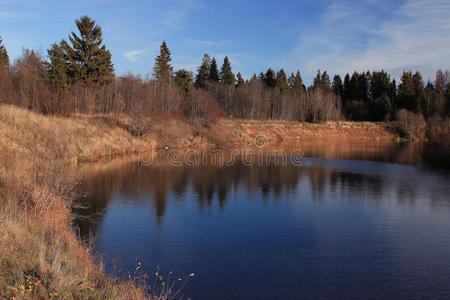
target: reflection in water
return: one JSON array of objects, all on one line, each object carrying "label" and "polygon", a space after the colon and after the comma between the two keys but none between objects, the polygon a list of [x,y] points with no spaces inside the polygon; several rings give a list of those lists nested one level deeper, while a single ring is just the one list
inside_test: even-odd
[{"label": "reflection in water", "polygon": [[424,157],[416,154],[424,149],[400,145],[362,145],[308,148],[304,146],[306,156],[339,159],[305,158],[302,166],[291,165],[247,166],[239,162],[231,166],[200,166],[196,167],[142,166],[136,161],[110,163],[79,170],[84,177],[83,188],[88,194],[89,210],[81,212],[95,217],[80,222],[81,233],[86,236],[91,232],[97,235],[96,250],[108,260],[118,260],[125,271],[131,270],[138,259],[151,271],[155,265],[184,274],[195,272],[200,276],[187,287],[185,293],[195,299],[214,298],[297,298],[301,296],[312,298],[344,296],[348,298],[418,298],[423,297],[448,298],[450,294],[450,257],[448,249],[450,245],[450,173],[425,167],[384,163],[380,161],[422,164]]}]

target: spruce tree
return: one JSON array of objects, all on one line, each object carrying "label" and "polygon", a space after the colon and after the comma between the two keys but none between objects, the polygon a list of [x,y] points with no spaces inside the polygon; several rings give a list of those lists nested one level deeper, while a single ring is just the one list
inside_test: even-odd
[{"label": "spruce tree", "polygon": [[288,82],[286,74],[284,70],[282,69],[281,69],[277,72],[276,79],[276,84],[279,89],[280,89],[281,93],[283,93],[287,92],[289,88],[288,86]]},{"label": "spruce tree", "polygon": [[292,73],[289,75],[288,82],[288,86],[291,91],[292,89],[295,81],[295,77],[294,73]]},{"label": "spruce tree", "polygon": [[114,70],[111,60],[111,54],[102,43],[103,43],[101,27],[95,24],[95,21],[87,16],[83,16],[75,22],[80,34],[80,36],[72,32],[69,38],[72,45],[71,47],[67,42],[63,41],[63,46],[68,58],[70,70],[76,80],[80,80],[84,82],[93,82],[101,84],[105,84],[111,82]]},{"label": "spruce tree", "polygon": [[6,49],[4,45],[3,46],[3,41],[0,35],[0,67],[9,65],[9,57]]},{"label": "spruce tree", "polygon": [[334,76],[332,85],[332,89],[335,94],[339,97],[342,97],[343,95],[343,88],[342,81],[340,75],[339,76],[338,74]]},{"label": "spruce tree", "polygon": [[362,72],[364,73],[359,74],[358,78],[358,82],[357,86],[358,86],[357,94],[357,98],[365,103],[368,103],[369,97],[369,82],[370,74],[366,73]]},{"label": "spruce tree", "polygon": [[404,71],[401,78],[401,82],[399,86],[398,95],[397,108],[405,108],[411,111],[414,106],[415,91],[414,84],[413,76],[411,71]]},{"label": "spruce tree", "polygon": [[315,78],[314,77],[313,85],[313,89],[317,89],[321,87],[321,73],[320,68],[317,72],[317,74]]},{"label": "spruce tree", "polygon": [[390,99],[391,99],[393,104],[395,104],[397,101],[397,85],[395,79],[393,79],[390,85],[389,94]]},{"label": "spruce tree", "polygon": [[423,98],[424,86],[422,78],[420,72],[416,71],[416,72],[413,76],[414,87],[414,91],[415,93],[413,102],[411,105],[411,109],[416,112],[419,112]]},{"label": "spruce tree", "polygon": [[391,87],[390,76],[383,70],[379,72],[376,71],[371,74],[371,78],[369,91],[370,99],[370,113],[372,121],[380,121],[384,120],[388,115],[392,113],[393,107],[393,100],[390,95],[391,95]]},{"label": "spruce tree", "polygon": [[234,86],[236,80],[234,75],[232,72],[231,65],[227,56],[225,56],[223,64],[221,68],[221,72],[220,76],[221,78],[221,82],[227,85],[229,85]]},{"label": "spruce tree", "polygon": [[236,87],[240,87],[244,86],[245,82],[240,72],[238,72],[237,75],[237,80]]},{"label": "spruce tree", "polygon": [[298,69],[297,71],[294,78],[294,79],[292,83],[291,88],[295,96],[300,96],[302,95],[304,91],[304,87],[301,75]]},{"label": "spruce tree", "polygon": [[267,87],[271,87],[271,88],[276,86],[277,82],[275,73],[270,67],[266,72],[264,76],[264,83]]},{"label": "spruce tree", "polygon": [[202,64],[198,67],[195,82],[195,86],[198,88],[205,88],[206,86],[207,81],[210,77],[209,74],[211,66],[211,61],[209,55],[205,53],[202,60]]},{"label": "spruce tree", "polygon": [[213,82],[219,82],[220,78],[220,77],[216,61],[217,60],[213,57],[210,64],[209,73],[209,80]]},{"label": "spruce tree", "polygon": [[343,103],[353,100],[351,98],[351,92],[350,77],[348,72],[344,78],[343,93]]},{"label": "spruce tree", "polygon": [[263,83],[265,83],[265,73],[264,72],[260,72],[258,76],[258,79]]},{"label": "spruce tree", "polygon": [[372,73],[371,80],[370,90],[369,95],[370,93],[370,98],[372,102],[383,95],[385,95],[389,96],[390,92],[389,92],[391,87],[390,76],[383,70],[379,72],[376,71]]},{"label": "spruce tree", "polygon": [[45,62],[46,70],[46,76],[51,86],[60,89],[65,89],[69,87],[73,80],[73,74],[70,73],[70,70],[68,57],[63,46],[64,42],[62,40],[60,44],[55,43],[51,45],[51,48],[47,50],[49,62]]},{"label": "spruce tree", "polygon": [[182,70],[178,70],[175,74],[175,81],[178,87],[184,91],[186,93],[188,93],[191,87],[192,83],[192,73],[184,69],[180,69]]},{"label": "spruce tree", "polygon": [[331,85],[329,75],[328,76],[327,71],[324,71],[321,76],[320,79],[320,87],[325,91],[330,91],[331,89]]},{"label": "spruce tree", "polygon": [[173,68],[170,63],[172,59],[170,51],[165,41],[163,41],[160,47],[160,54],[156,57],[155,62],[154,70],[153,71],[156,79],[162,80],[167,83],[168,82],[169,82],[172,77],[173,73]]}]

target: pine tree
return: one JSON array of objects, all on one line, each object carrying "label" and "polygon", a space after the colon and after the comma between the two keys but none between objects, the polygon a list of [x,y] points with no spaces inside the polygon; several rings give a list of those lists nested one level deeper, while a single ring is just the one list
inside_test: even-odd
[{"label": "pine tree", "polygon": [[447,70],[445,71],[439,69],[436,73],[434,88],[434,99],[433,103],[434,109],[433,109],[435,113],[440,115],[443,116],[444,112],[446,109],[446,88],[449,82],[450,76],[449,72]]},{"label": "pine tree", "polygon": [[321,87],[321,73],[320,68],[317,72],[317,74],[313,82],[313,89],[317,89]]},{"label": "pine tree", "polygon": [[265,83],[265,73],[264,72],[260,72],[259,76],[258,74],[258,79],[263,83]]},{"label": "pine tree", "polygon": [[211,60],[208,54],[206,53],[205,53],[202,60],[202,64],[198,67],[195,82],[195,86],[198,88],[205,88],[206,86],[207,81],[210,77]]},{"label": "pine tree", "polygon": [[184,91],[185,93],[189,92],[192,85],[192,73],[184,69],[180,69],[182,70],[178,70],[175,74],[175,81],[178,87]]},{"label": "pine tree", "polygon": [[421,107],[421,103],[423,102],[423,98],[424,86],[422,78],[420,72],[416,71],[417,72],[413,75],[414,89],[414,99],[411,105],[410,109],[414,111],[415,112],[419,112]]},{"label": "pine tree", "polygon": [[342,81],[340,75],[335,75],[333,79],[332,89],[333,91],[338,97],[342,97],[343,95],[343,88]]},{"label": "pine tree", "polygon": [[245,82],[240,72],[238,72],[237,75],[237,82],[236,87],[240,87],[244,86]]},{"label": "pine tree", "polygon": [[213,82],[219,82],[220,78],[218,69],[216,61],[217,60],[213,57],[210,64],[209,73],[209,80]]},{"label": "pine tree", "polygon": [[299,71],[297,70],[296,74],[291,74],[289,81],[289,87],[294,97],[300,96],[303,94],[304,90],[304,88],[302,78]]},{"label": "pine tree", "polygon": [[411,111],[414,106],[415,91],[414,84],[413,76],[411,71],[404,71],[401,78],[401,82],[399,86],[398,95],[398,100],[396,106],[398,108],[405,108]]},{"label": "pine tree", "polygon": [[52,86],[59,89],[65,89],[69,87],[73,80],[73,74],[70,73],[70,69],[67,55],[63,46],[64,42],[62,40],[59,44],[55,43],[51,45],[51,48],[47,50],[49,62],[45,62],[47,79]]},{"label": "pine tree", "polygon": [[264,84],[268,87],[275,87],[277,82],[275,72],[270,68],[269,68],[264,76]]},{"label": "pine tree", "polygon": [[358,78],[358,82],[357,87],[358,85],[357,95],[359,96],[357,96],[359,100],[365,102],[363,103],[368,103],[369,97],[369,87],[370,73],[366,73],[362,72],[364,73],[359,74]]},{"label": "pine tree", "polygon": [[234,86],[236,81],[234,74],[233,75],[231,65],[227,56],[225,56],[223,64],[221,68],[221,72],[220,76],[221,78],[221,82],[227,85],[229,85]]},{"label": "pine tree", "polygon": [[69,39],[72,45],[71,47],[67,42],[63,41],[63,46],[68,58],[70,70],[73,75],[75,80],[80,80],[84,82],[93,82],[103,84],[111,82],[114,70],[111,60],[111,54],[102,43],[102,28],[94,23],[96,22],[87,16],[83,16],[75,22],[81,36],[76,35],[73,31]]},{"label": "pine tree", "polygon": [[0,67],[9,65],[9,57],[6,49],[4,45],[3,46],[3,41],[0,35]]},{"label": "pine tree", "polygon": [[388,115],[392,113],[393,107],[393,100],[390,96],[391,92],[390,93],[391,87],[390,76],[383,70],[379,72],[373,72],[370,77],[371,78],[370,83],[369,93],[370,103],[370,113],[372,121],[380,121],[384,120]]},{"label": "pine tree", "polygon": [[373,72],[371,78],[371,82],[369,94],[370,94],[370,98],[372,102],[383,95],[385,95],[389,96],[389,91],[391,87],[390,76],[383,70],[379,72]]},{"label": "pine tree", "polygon": [[160,47],[160,54],[156,57],[155,62],[154,71],[153,71],[156,79],[162,80],[167,83],[169,82],[172,77],[173,73],[173,68],[170,63],[172,59],[170,51],[165,41],[163,41]]},{"label": "pine tree", "polygon": [[285,71],[282,69],[281,69],[277,72],[276,77],[276,84],[279,89],[280,89],[281,93],[283,93],[287,92],[289,88],[288,85],[287,77]]},{"label": "pine tree", "polygon": [[328,91],[332,90],[331,89],[331,85],[329,75],[328,76],[327,71],[324,71],[321,76],[320,79],[320,86],[323,90]]},{"label": "pine tree", "polygon": [[392,101],[393,105],[396,103],[397,99],[397,85],[395,79],[393,79],[390,85],[389,93],[388,97],[389,96]]},{"label": "pine tree", "polygon": [[344,78],[343,95],[343,103],[345,103],[352,100],[351,97],[351,92],[350,77],[348,72]]}]

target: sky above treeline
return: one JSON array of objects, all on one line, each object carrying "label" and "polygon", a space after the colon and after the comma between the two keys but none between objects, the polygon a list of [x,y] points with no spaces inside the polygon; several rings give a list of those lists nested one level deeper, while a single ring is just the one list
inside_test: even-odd
[{"label": "sky above treeline", "polygon": [[65,38],[76,29],[74,20],[83,15],[90,15],[103,29],[104,42],[111,53],[117,76],[130,72],[144,76],[150,75],[162,40],[166,41],[172,53],[174,70],[184,68],[195,72],[205,52],[216,57],[220,66],[225,55],[229,56],[234,73],[240,72],[247,78],[271,67],[276,70],[282,68],[289,73],[299,69],[306,83],[310,83],[319,69],[328,71],[330,75],[351,73],[355,71],[376,70],[383,69],[398,79],[404,69],[421,72],[425,80],[433,79],[437,68],[450,69],[450,0],[414,0],[396,1],[390,0],[332,1],[318,0],[314,1],[262,0],[240,1],[173,0],[141,0],[137,1],[101,0],[56,1],[52,0],[0,0],[0,33],[12,61],[20,55],[23,48],[39,50],[44,54],[51,44]]}]

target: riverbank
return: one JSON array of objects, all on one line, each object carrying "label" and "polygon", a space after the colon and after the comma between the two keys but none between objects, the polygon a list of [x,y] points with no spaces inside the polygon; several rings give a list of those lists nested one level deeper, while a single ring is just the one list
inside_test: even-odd
[{"label": "riverbank", "polygon": [[[400,138],[400,131],[395,123],[345,122],[329,122],[322,124],[314,124],[280,121],[248,121],[225,119],[211,123],[206,127],[197,127],[177,119],[158,119],[146,121],[148,125],[141,139],[137,137],[134,119],[124,115],[74,115],[70,117],[46,116],[12,106],[0,105],[0,112],[0,221],[0,298],[55,298],[68,299],[91,298],[142,299],[156,297],[147,292],[138,281],[119,281],[104,274],[102,265],[96,264],[87,246],[82,244],[72,225],[71,207],[77,198],[77,179],[69,176],[64,171],[65,166],[84,161],[97,161],[102,158],[144,152],[151,148],[204,149],[230,148],[258,143],[282,143],[306,138],[321,139],[328,137],[367,140],[389,140]],[[159,299],[171,298],[172,291],[165,290]]]}]

